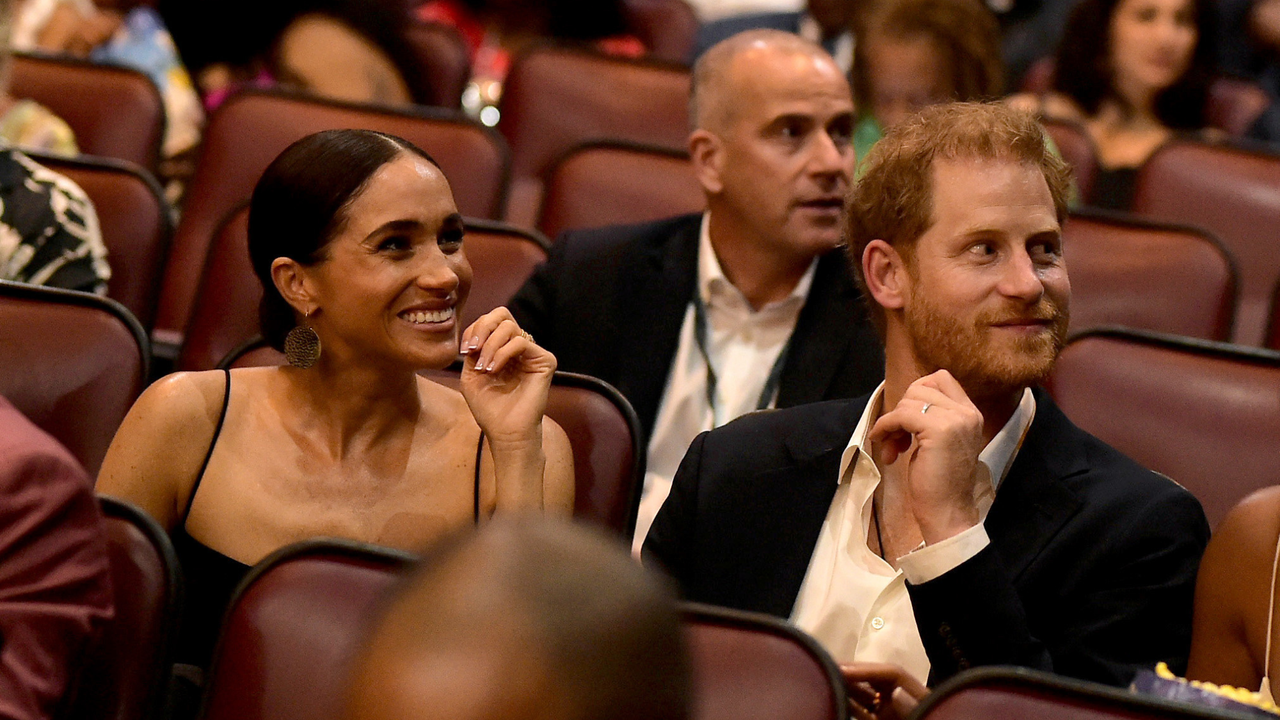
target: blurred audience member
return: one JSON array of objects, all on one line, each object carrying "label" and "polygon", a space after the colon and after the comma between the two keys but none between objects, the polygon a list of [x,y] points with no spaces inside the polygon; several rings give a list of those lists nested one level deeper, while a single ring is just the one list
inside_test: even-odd
[{"label": "blurred audience member", "polygon": [[342,101],[400,104],[410,103],[425,83],[404,31],[411,18],[402,5],[378,0],[275,0],[266,3],[243,0],[226,0],[216,3],[193,3],[186,0],[159,0],[161,12],[210,109],[241,87],[287,87]]},{"label": "blurred audience member", "polygon": [[533,720],[685,720],[691,714],[689,661],[671,588],[632,560],[615,540],[584,527],[527,519],[491,522],[478,532],[461,534],[445,541],[395,590],[355,662],[348,693],[347,720]]},{"label": "blurred audience member", "polygon": [[809,0],[802,10],[791,12],[771,12],[732,16],[705,24],[700,28],[694,55],[699,56],[712,46],[742,31],[753,29],[771,29],[795,33],[812,42],[820,44],[835,60],[842,73],[850,73],[854,62],[854,33],[857,16],[871,0]]},{"label": "blurred audience member", "polygon": [[124,12],[105,0],[98,0],[98,4],[90,0],[0,0],[4,2],[16,1],[18,5],[12,38],[13,50],[71,55],[98,63],[123,66],[146,74],[159,90],[165,106],[166,128],[162,149],[164,157],[171,157],[193,149],[199,142],[204,116],[198,96],[163,21],[152,7],[138,6]]},{"label": "blurred audience member", "polygon": [[550,258],[512,299],[511,313],[558,357],[561,369],[594,375],[616,386],[636,408],[648,446],[647,469],[635,537],[637,549],[669,490],[672,477],[690,442],[700,433],[756,410],[858,395],[872,390],[882,377],[884,356],[841,252],[843,203],[853,171],[853,106],[847,80],[822,48],[791,33],[756,29],[733,36],[705,53],[694,68],[689,145],[693,168],[706,196],[707,212],[636,225],[567,232],[554,245]]},{"label": "blurred audience member", "polygon": [[626,18],[621,0],[454,0],[428,0],[414,11],[419,20],[453,26],[459,30],[471,54],[473,78],[463,97],[463,108],[492,126],[497,121],[491,108],[496,107],[501,95],[502,86],[515,55],[536,43],[549,40],[592,47],[607,54],[626,57],[640,57],[647,50],[638,38],[628,33]]},{"label": "blurred audience member", "polygon": [[1280,0],[1219,0],[1213,5],[1216,15],[1218,62],[1220,70],[1226,74],[1256,82],[1265,89],[1273,102],[1246,132],[1246,137],[1274,143],[1280,142],[1280,75]]},{"label": "blurred audience member", "polygon": [[1212,77],[1211,35],[1205,31],[1208,15],[1208,0],[1082,0],[1071,16],[1056,58],[1053,92],[1042,97],[1018,96],[1010,100],[1015,106],[1051,117],[1082,122],[1097,148],[1099,167],[1087,204],[1116,209],[1130,208],[1137,170],[1156,149],[1179,131],[1192,131],[1204,128],[1208,87]]},{"label": "blurred audience member", "polygon": [[83,190],[68,179],[36,163],[16,149],[0,146],[0,279],[105,294],[111,273],[93,205]]},{"label": "blurred audience member", "polygon": [[1017,88],[1024,82],[1024,78],[1037,62],[1052,57],[1061,40],[1066,20],[1079,0],[985,0],[985,4],[994,14],[1000,27],[1002,51],[1008,87]]},{"label": "blurred audience member", "polygon": [[16,98],[9,93],[9,77],[11,63],[11,40],[15,0],[0,0],[0,141],[17,146],[64,155],[74,155],[79,152],[72,129],[60,118],[47,108],[32,100]]},{"label": "blurred audience member", "polygon": [[977,0],[899,0],[888,3],[869,21],[859,43],[854,71],[854,90],[859,117],[853,140],[860,166],[884,132],[929,105],[951,101],[974,101],[996,99],[1004,93],[1004,72],[1000,54],[999,28],[991,12]]},{"label": "blurred audience member", "polygon": [[89,477],[65,448],[25,418],[5,399],[0,397],[0,559],[0,635],[3,639],[3,651],[0,655],[0,716],[10,720],[44,720],[56,717],[81,668],[86,651],[113,614],[113,596],[105,535]]},{"label": "blurred audience member", "polygon": [[1197,581],[1191,652],[1187,673],[1187,678],[1253,690],[1257,687],[1267,700],[1276,702],[1269,676],[1273,658],[1280,654],[1280,642],[1275,641],[1275,598],[1278,587],[1276,571],[1280,561],[1280,486],[1273,486],[1250,495],[1232,510],[1215,531],[1202,560]]}]

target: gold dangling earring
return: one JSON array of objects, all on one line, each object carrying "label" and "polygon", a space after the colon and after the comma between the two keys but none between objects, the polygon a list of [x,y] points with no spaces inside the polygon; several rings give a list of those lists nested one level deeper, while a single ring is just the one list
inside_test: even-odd
[{"label": "gold dangling earring", "polygon": [[[321,344],[319,336],[311,326],[304,319],[304,324],[296,326],[287,333],[284,344],[284,352],[289,365],[302,369],[307,369],[315,365],[321,354]],[[304,317],[309,319],[310,311]]]}]

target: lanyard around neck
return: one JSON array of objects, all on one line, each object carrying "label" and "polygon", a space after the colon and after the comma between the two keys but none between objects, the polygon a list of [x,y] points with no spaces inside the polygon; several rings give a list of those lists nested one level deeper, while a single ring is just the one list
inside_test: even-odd
[{"label": "lanyard around neck", "polygon": [[[699,293],[695,291],[693,300],[695,324],[694,328],[695,340],[706,367],[706,395],[708,404],[712,411],[713,427],[718,427],[722,424],[717,401],[717,377],[709,353],[707,309]],[[761,393],[757,401],[755,409],[760,410],[767,408],[779,387],[783,369],[790,349],[791,337],[787,340],[770,370]]]}]

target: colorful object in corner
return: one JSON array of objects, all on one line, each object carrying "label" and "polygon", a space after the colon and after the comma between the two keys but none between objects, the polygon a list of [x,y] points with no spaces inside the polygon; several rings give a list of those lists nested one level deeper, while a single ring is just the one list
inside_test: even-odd
[{"label": "colorful object in corner", "polygon": [[1269,699],[1246,689],[1198,681],[1191,681],[1175,676],[1162,661],[1154,670],[1141,670],[1130,685],[1130,690],[1146,695],[1208,707],[1230,710],[1260,717],[1275,718],[1280,711]]}]

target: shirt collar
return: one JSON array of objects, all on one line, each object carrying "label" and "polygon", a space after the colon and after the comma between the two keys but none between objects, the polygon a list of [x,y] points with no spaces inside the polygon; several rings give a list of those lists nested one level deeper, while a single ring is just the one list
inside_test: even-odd
[{"label": "shirt collar", "polygon": [[[993,491],[997,490],[1012,464],[1034,419],[1036,408],[1034,396],[1030,388],[1025,388],[1022,397],[1010,418],[981,452],[978,459],[988,469]],[[880,414],[883,397],[883,381],[872,394],[842,456],[839,471],[838,482],[843,482],[849,475],[848,471],[861,452],[870,456],[867,435]]]},{"label": "shirt collar", "polygon": [[[710,212],[705,212],[702,217],[700,228],[697,273],[698,292],[704,303],[709,307],[715,294],[729,293],[739,299],[744,306],[750,307],[744,295],[728,280],[712,247],[709,234],[709,226]],[[802,301],[807,297],[814,278],[818,259],[815,257],[800,280],[786,298],[764,306],[762,310]]]}]

